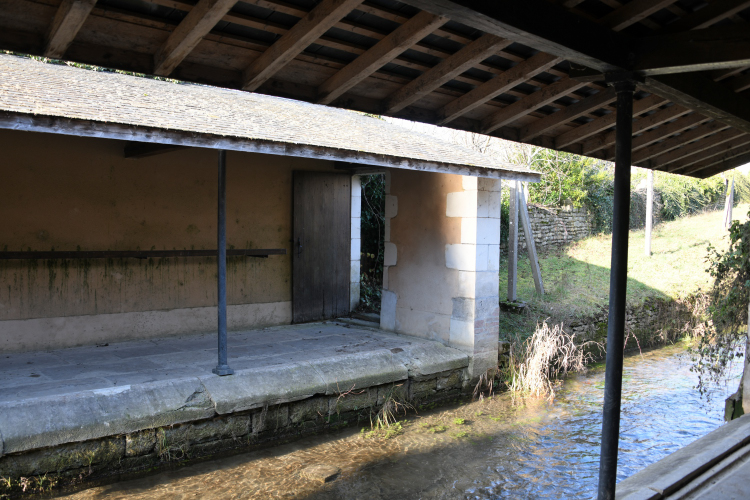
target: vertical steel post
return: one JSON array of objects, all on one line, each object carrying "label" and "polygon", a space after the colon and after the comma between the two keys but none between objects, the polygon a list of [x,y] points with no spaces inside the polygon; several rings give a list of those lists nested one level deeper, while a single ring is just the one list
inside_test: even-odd
[{"label": "vertical steel post", "polygon": [[230,375],[235,372],[228,366],[227,357],[227,315],[226,292],[226,151],[220,149],[218,157],[218,209],[217,232],[217,246],[218,250],[217,261],[218,278],[217,282],[218,314],[218,365],[212,371],[219,376]]},{"label": "vertical steel post", "polygon": [[627,275],[629,217],[633,95],[635,88],[634,82],[626,80],[614,82],[617,99],[615,169],[613,222],[608,326],[606,353],[605,387],[598,496],[598,500],[615,500],[621,402]]}]

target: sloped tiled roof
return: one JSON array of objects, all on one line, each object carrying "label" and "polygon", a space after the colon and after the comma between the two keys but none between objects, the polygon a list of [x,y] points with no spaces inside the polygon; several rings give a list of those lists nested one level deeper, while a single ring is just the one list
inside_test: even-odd
[{"label": "sloped tiled roof", "polygon": [[340,151],[345,158],[347,152],[358,153],[450,166],[471,166],[474,175],[481,175],[483,170],[492,170],[493,178],[500,170],[512,174],[529,174],[532,179],[537,175],[526,168],[518,166],[497,165],[490,157],[454,144],[355,112],[266,95],[192,84],[180,84],[108,72],[99,72],[57,64],[50,64],[11,55],[1,55],[0,60],[0,111],[28,115],[54,117],[236,138],[247,140],[311,146]]}]

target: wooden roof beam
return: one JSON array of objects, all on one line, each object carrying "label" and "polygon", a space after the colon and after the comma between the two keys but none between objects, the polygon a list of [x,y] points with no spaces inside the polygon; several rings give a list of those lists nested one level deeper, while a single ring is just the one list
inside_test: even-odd
[{"label": "wooden roof beam", "polygon": [[482,120],[480,131],[484,134],[488,134],[499,128],[504,126],[531,112],[583,87],[586,83],[573,80],[569,78],[564,78],[543,88],[505,107]]},{"label": "wooden roof beam", "polygon": [[750,0],[715,0],[704,7],[679,19],[665,27],[664,31],[673,33],[706,28],[743,10],[750,7]]},{"label": "wooden roof beam", "polygon": [[615,31],[619,31],[639,22],[658,11],[676,2],[676,0],[632,0],[631,2],[613,11],[609,14],[598,20],[599,23],[609,27]]},{"label": "wooden roof beam", "polygon": [[704,139],[671,151],[650,160],[649,164],[651,168],[656,168],[663,169],[667,165],[672,165],[665,169],[670,172],[683,166],[687,166],[725,151],[744,144],[750,141],[750,135],[744,134],[740,131],[729,129],[711,136]]},{"label": "wooden roof beam", "polygon": [[62,57],[72,42],[96,3],[96,0],[63,0],[56,12],[47,34],[45,48],[43,53],[45,57],[56,59]]},{"label": "wooden roof beam", "polygon": [[[515,76],[511,71],[515,71],[520,74],[524,71],[529,71],[528,76],[518,81],[516,85],[526,80],[538,73],[547,70],[562,60],[543,53],[540,53],[527,61],[525,66],[518,65],[502,75],[506,80],[494,78],[446,106],[439,114],[445,116],[437,124],[445,124],[507,91],[515,85],[509,85]],[[615,31],[619,31],[669,4],[676,0],[636,0],[623,7],[614,11],[599,22],[610,27]]]},{"label": "wooden roof beam", "polygon": [[162,45],[154,57],[154,74],[162,76],[168,76],[216,25],[229,10],[233,7],[237,0],[200,0],[195,6],[185,17]]},{"label": "wooden roof beam", "polygon": [[[633,135],[658,126],[686,114],[690,112],[690,110],[681,106],[674,105],[634,121],[633,124]],[[614,144],[616,136],[614,131],[610,131],[591,138],[585,141],[582,146],[582,154],[588,155]]]},{"label": "wooden roof beam", "polygon": [[[699,129],[701,125],[711,121],[711,118],[702,115],[698,113],[692,113],[681,117],[675,120],[647,131],[632,139],[632,148],[635,156],[645,148],[647,148],[656,143],[663,144],[668,138],[692,129],[691,132]],[[714,129],[714,132],[728,128],[728,126],[718,121],[714,121],[718,128]],[[683,142],[683,144],[700,138],[697,136],[689,141]],[[610,157],[614,158],[614,150],[612,149]]]},{"label": "wooden roof beam", "polygon": [[584,18],[559,5],[552,4],[546,0],[527,0],[516,2],[489,2],[482,0],[402,0],[407,4],[438,15],[444,16],[470,27],[524,44],[539,50],[603,72],[625,69],[632,62],[630,46],[632,39],[617,33],[605,26]]},{"label": "wooden roof beam", "polygon": [[[631,71],[638,60],[633,54],[639,55],[636,40],[576,14],[558,5],[551,4],[545,0],[525,0],[521,2],[487,2],[480,0],[403,0],[403,2],[438,15],[444,15],[457,22],[501,37],[508,38],[603,73],[623,71]],[[688,107],[750,133],[750,101],[719,84],[699,74],[661,75],[649,77],[641,88],[669,99],[675,103]]]},{"label": "wooden roof beam", "polygon": [[667,169],[670,173],[692,173],[708,167],[717,163],[732,159],[745,154],[750,153],[750,135],[745,135],[734,140],[714,147],[705,151],[701,154],[701,158],[695,157],[690,157],[683,163],[678,164],[676,163]]},{"label": "wooden roof beam", "polygon": [[[711,135],[725,130],[730,127],[720,122],[715,121],[699,126],[685,132],[687,127],[680,131],[680,135],[672,137],[663,134],[661,138],[669,137],[660,142],[652,141],[648,147],[641,147],[638,151],[633,154],[632,160],[633,164],[638,164],[649,159],[666,153],[697,140],[700,140]],[[707,119],[695,113],[675,121],[673,124],[684,121],[698,121],[698,123]],[[634,139],[634,142],[641,138],[660,131],[665,126],[659,128],[640,137]]]},{"label": "wooden roof beam", "polygon": [[467,45],[451,56],[444,59],[438,64],[392,94],[385,101],[384,108],[386,113],[394,113],[413,103],[466,71],[478,63],[486,59],[511,44],[511,40],[500,38],[493,35],[484,34],[477,40]]},{"label": "wooden roof beam", "polygon": [[740,130],[750,133],[750,100],[734,92],[729,88],[699,74],[688,75],[680,74],[673,75],[663,75],[647,78],[642,88],[660,95],[710,117],[724,122]]},{"label": "wooden roof beam", "polygon": [[584,115],[609,104],[616,100],[616,94],[613,88],[607,88],[589,97],[582,99],[547,116],[539,119],[528,125],[521,128],[519,132],[519,140],[523,142],[529,141],[550,130],[563,124],[576,119]]},{"label": "wooden roof beam", "polygon": [[363,0],[324,0],[297,22],[287,33],[282,36],[252,63],[243,73],[243,90],[254,91],[269,79],[333,26],[360,4]]},{"label": "wooden roof beam", "polygon": [[[559,135],[555,139],[555,149],[561,149],[574,143],[579,142],[605,130],[615,125],[616,119],[616,113],[613,111],[612,113],[595,119],[588,123],[579,126],[569,131]],[[652,95],[645,98],[635,101],[633,107],[633,115],[637,116],[657,108],[667,102],[664,98],[656,95]]]},{"label": "wooden roof beam", "polygon": [[[662,141],[671,136],[706,122],[711,119],[696,113],[681,117],[671,122],[660,126],[646,132],[639,136],[632,139],[632,143],[633,157],[639,157],[635,151],[640,150],[657,142]],[[613,161],[615,157],[615,146],[607,148],[601,158]],[[639,164],[641,160],[637,160],[639,163],[635,160],[631,160],[633,164]]]},{"label": "wooden roof beam", "polygon": [[448,103],[437,113],[439,117],[437,124],[442,125],[448,123],[480,106],[490,100],[506,92],[536,75],[547,70],[563,59],[543,53],[538,53],[525,61],[521,62],[503,73],[476,87],[462,96]]},{"label": "wooden roof beam", "polygon": [[632,70],[645,76],[703,71],[739,67],[745,67],[750,64],[750,24],[744,23],[727,26],[720,26],[674,34],[644,37],[636,42],[635,63]]},{"label": "wooden roof beam", "polygon": [[728,86],[735,92],[742,92],[746,90],[750,89],[750,74],[747,74],[734,79],[728,82]]},{"label": "wooden roof beam", "polygon": [[447,18],[421,11],[408,21],[399,27],[363,54],[333,75],[318,88],[318,104],[329,104],[334,100],[431,33],[438,27],[447,22]]},{"label": "wooden roof beam", "polygon": [[711,165],[704,165],[701,163],[697,164],[683,172],[677,172],[675,173],[686,175],[693,175],[697,173],[699,178],[708,178],[718,173],[733,169],[740,166],[750,163],[750,153],[746,153],[727,160],[711,163]]}]

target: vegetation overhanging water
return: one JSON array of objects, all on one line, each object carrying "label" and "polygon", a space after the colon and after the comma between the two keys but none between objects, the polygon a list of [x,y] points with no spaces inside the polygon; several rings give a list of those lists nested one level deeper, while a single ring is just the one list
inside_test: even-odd
[{"label": "vegetation overhanging water", "polygon": [[[597,482],[603,387],[603,368],[596,368],[587,374],[568,378],[552,403],[542,399],[515,400],[509,393],[466,404],[421,411],[403,424],[403,433],[389,439],[369,438],[357,427],[276,447],[194,465],[148,477],[78,492],[71,497],[77,499],[275,498],[316,499],[483,499],[522,498],[591,499]],[[623,409],[618,480],[622,480],[722,425],[722,399],[735,389],[741,366],[737,366],[726,386],[714,388],[709,405],[695,391],[696,376],[690,371],[690,360],[681,346],[672,346],[625,358]],[[306,468],[322,464],[341,469],[337,478],[325,484],[308,477]]]}]

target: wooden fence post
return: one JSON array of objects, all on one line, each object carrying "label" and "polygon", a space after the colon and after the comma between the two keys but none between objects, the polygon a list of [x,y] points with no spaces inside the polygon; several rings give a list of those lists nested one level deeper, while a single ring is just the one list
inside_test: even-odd
[{"label": "wooden fence post", "polygon": [[524,231],[527,247],[527,251],[537,294],[544,296],[544,289],[533,235],[530,220],[526,199],[527,201],[526,194],[522,193],[520,197],[520,216]]},{"label": "wooden fence post", "polygon": [[645,233],[645,256],[651,256],[651,246],[653,222],[653,199],[654,195],[653,190],[653,180],[654,174],[652,170],[649,170],[647,174],[647,195],[646,210]]},{"label": "wooden fence post", "polygon": [[508,257],[508,302],[514,302],[517,300],[517,261],[518,239],[518,221],[519,181],[512,181],[510,186],[509,215]]}]

